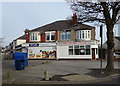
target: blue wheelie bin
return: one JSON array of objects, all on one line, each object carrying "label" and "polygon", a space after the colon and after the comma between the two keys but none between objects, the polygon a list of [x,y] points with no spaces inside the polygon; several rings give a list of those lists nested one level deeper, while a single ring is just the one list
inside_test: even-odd
[{"label": "blue wheelie bin", "polygon": [[15,52],[14,55],[15,65],[15,69],[18,70],[23,70],[25,66],[28,66],[28,62],[27,53],[19,52]]},{"label": "blue wheelie bin", "polygon": [[15,60],[15,69],[18,70],[23,70],[25,66],[24,65],[24,60]]}]

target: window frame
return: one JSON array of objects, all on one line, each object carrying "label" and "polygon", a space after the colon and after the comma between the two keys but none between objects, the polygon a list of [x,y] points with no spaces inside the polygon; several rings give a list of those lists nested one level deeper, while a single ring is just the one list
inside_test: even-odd
[{"label": "window frame", "polygon": [[[49,32],[45,32],[45,40],[47,41],[55,41],[55,31],[47,31]],[[47,40],[47,34],[49,34],[49,40]],[[54,33],[54,39],[52,40],[52,36]]]},{"label": "window frame", "polygon": [[[74,55],[74,47],[73,46],[69,46],[69,50],[68,48],[69,55]],[[70,53],[71,52],[72,50],[72,53]]]},{"label": "window frame", "polygon": [[30,35],[30,41],[40,41],[40,37],[39,32],[31,32]]},{"label": "window frame", "polygon": [[77,30],[76,33],[76,39],[83,40],[90,40],[91,38],[91,30]]},{"label": "window frame", "polygon": [[[91,55],[91,46],[89,45],[71,45],[69,46],[68,47],[68,55],[87,55]],[[82,54],[83,53],[79,51],[84,50],[84,53]],[[90,46],[88,48],[85,46]],[[89,52],[86,51],[90,50],[89,51]],[[80,47],[75,47],[78,46]],[[71,53],[72,50],[72,54]],[[81,46],[82,46],[82,47],[81,48]]]},{"label": "window frame", "polygon": [[71,31],[65,31],[61,32],[61,40],[70,40],[71,38]]}]

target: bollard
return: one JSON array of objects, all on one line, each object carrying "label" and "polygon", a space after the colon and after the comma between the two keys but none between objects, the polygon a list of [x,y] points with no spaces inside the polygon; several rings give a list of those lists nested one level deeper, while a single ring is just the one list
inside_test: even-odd
[{"label": "bollard", "polygon": [[13,82],[13,76],[12,71],[8,71],[7,74],[7,83],[11,83],[12,80]]},{"label": "bollard", "polygon": [[48,71],[44,71],[44,80],[49,80],[48,73]]},{"label": "bollard", "polygon": [[102,74],[104,74],[103,70],[101,73]]}]

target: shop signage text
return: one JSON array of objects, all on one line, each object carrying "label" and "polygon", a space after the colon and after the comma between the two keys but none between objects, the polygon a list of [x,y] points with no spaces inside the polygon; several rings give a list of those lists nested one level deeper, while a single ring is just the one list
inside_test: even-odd
[{"label": "shop signage text", "polygon": [[57,45],[72,45],[77,44],[81,44],[84,45],[82,44],[87,45],[85,44],[94,45],[98,43],[94,42],[70,42],[68,43],[60,43]]}]

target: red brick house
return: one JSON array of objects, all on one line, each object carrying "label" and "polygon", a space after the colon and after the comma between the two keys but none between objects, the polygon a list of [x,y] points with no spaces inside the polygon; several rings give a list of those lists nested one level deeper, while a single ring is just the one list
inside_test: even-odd
[{"label": "red brick house", "polygon": [[94,27],[77,22],[77,18],[76,14],[73,14],[73,16],[71,20],[62,20],[58,21],[45,25],[41,27],[36,28],[32,30],[28,30],[28,29],[25,30],[26,40],[26,44],[21,45],[24,46],[26,46],[28,50],[28,57],[29,59],[42,58],[49,59],[47,58],[58,59],[94,59],[94,60],[98,58],[98,42],[95,38],[95,27]]}]

